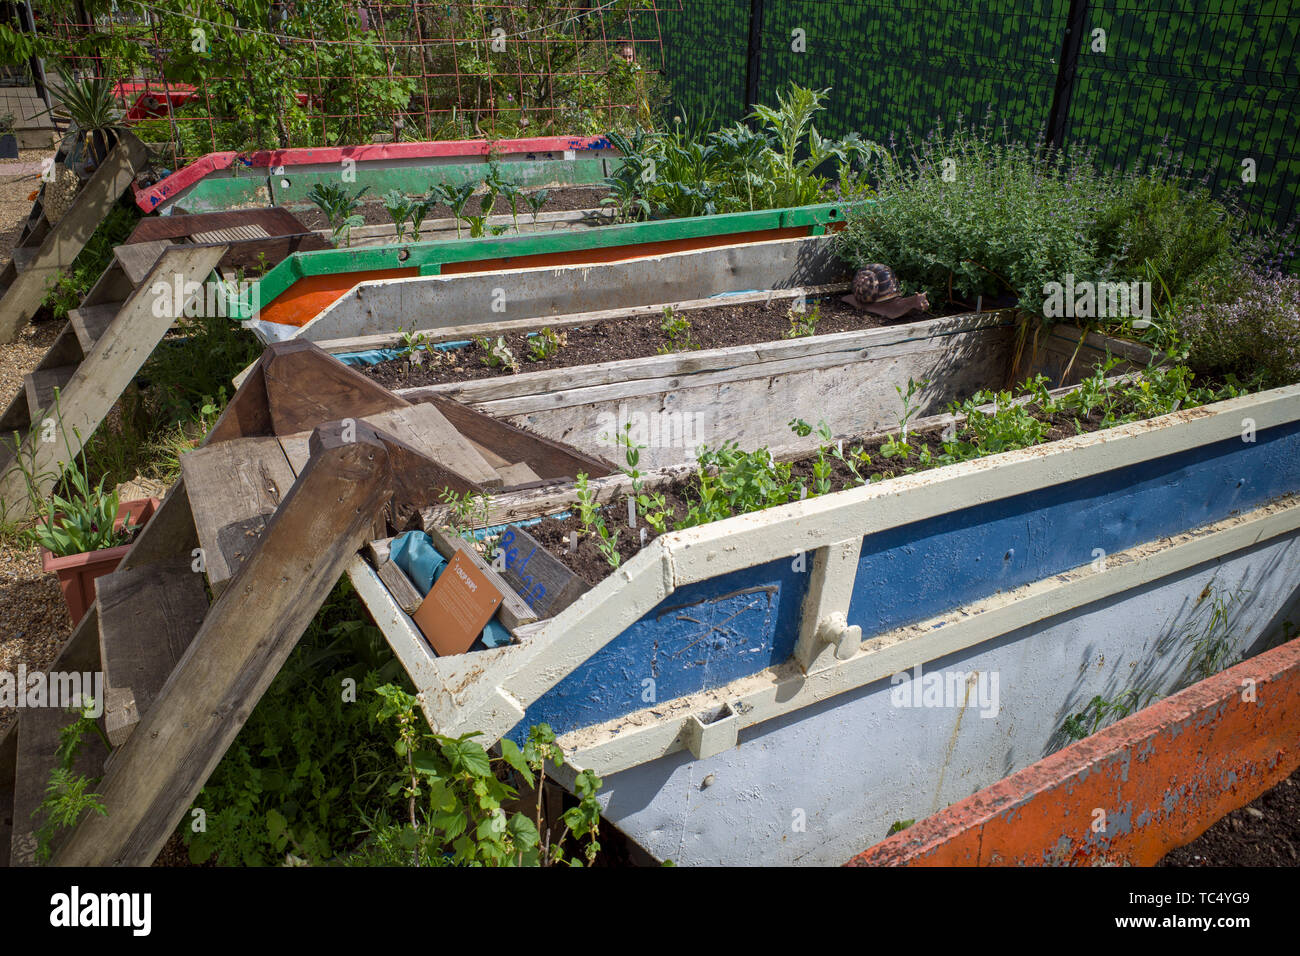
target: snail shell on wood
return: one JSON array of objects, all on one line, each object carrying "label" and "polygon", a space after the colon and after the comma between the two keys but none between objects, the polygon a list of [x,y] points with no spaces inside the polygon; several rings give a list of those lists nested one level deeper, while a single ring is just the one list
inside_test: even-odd
[{"label": "snail shell on wood", "polygon": [[896,297],[899,293],[899,286],[893,271],[886,265],[876,263],[868,265],[858,270],[852,279],[852,294],[861,303],[875,302]]}]

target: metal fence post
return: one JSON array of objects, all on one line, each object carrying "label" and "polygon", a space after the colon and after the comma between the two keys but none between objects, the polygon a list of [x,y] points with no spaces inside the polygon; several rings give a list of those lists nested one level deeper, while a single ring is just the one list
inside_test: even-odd
[{"label": "metal fence post", "polygon": [[1058,149],[1064,145],[1071,98],[1075,85],[1077,62],[1082,47],[1087,15],[1089,10],[1089,0],[1071,0],[1067,16],[1066,28],[1062,39],[1057,78],[1047,124],[1047,145]]},{"label": "metal fence post", "polygon": [[750,17],[747,59],[747,71],[745,93],[745,100],[741,116],[747,115],[759,99],[759,78],[762,37],[762,23],[764,8],[764,0],[750,0]]}]

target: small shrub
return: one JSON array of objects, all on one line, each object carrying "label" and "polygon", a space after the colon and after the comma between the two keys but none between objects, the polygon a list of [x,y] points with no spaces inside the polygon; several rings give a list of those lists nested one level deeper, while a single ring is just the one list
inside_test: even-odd
[{"label": "small shrub", "polygon": [[1099,261],[1093,238],[1099,213],[1119,191],[1116,182],[1097,173],[1086,154],[1042,153],[1037,148],[993,136],[992,130],[958,127],[949,134],[941,128],[921,143],[909,143],[905,157],[885,156],[876,166],[878,202],[852,208],[836,241],[839,254],[856,268],[878,262],[890,264],[906,293],[925,291],[933,304],[973,305],[978,295],[989,299],[1014,292],[1026,309],[1040,310],[1046,282],[1061,281],[1067,273],[1083,279],[1097,274]]},{"label": "small shrub", "polygon": [[1275,387],[1300,381],[1300,277],[1243,268],[1210,285],[1203,296],[1183,309],[1174,311],[1172,321],[1188,350],[1188,365],[1197,371],[1220,375],[1234,374],[1246,379],[1261,373],[1263,387]]},{"label": "small shrub", "polygon": [[1154,297],[1163,302],[1177,298],[1192,279],[1229,254],[1232,247],[1232,225],[1230,207],[1211,197],[1206,188],[1182,181],[1168,168],[1157,168],[1124,182],[1119,193],[1101,212],[1094,227],[1100,257],[1107,260],[1110,273],[1121,282],[1143,275],[1153,282]]}]

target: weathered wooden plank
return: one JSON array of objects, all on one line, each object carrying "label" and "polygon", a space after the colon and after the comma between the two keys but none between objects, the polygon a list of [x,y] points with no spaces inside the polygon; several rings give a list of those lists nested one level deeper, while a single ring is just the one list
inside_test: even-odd
[{"label": "weathered wooden plank", "polygon": [[420,405],[394,409],[364,418],[378,430],[400,439],[451,471],[481,486],[489,488],[502,486],[502,479],[466,438],[459,433],[433,404],[425,403]]},{"label": "weathered wooden plank", "polygon": [[30,416],[34,420],[40,417],[41,412],[54,406],[56,399],[56,393],[62,393],[72,379],[77,369],[77,365],[67,365],[46,369],[41,369],[24,376],[24,387]]},{"label": "weathered wooden plank", "polygon": [[0,738],[0,865],[6,865],[10,859],[12,841],[14,802],[15,794],[18,720],[14,720]]},{"label": "weathered wooden plank", "polygon": [[497,543],[501,559],[493,564],[501,568],[500,575],[528,604],[540,619],[555,616],[589,589],[587,583],[570,570],[522,527],[512,526],[503,531]]},{"label": "weathered wooden plank", "polygon": [[[39,435],[30,437],[23,456],[32,455],[32,472],[38,476],[38,491],[48,493],[63,471],[59,463],[73,461],[156,347],[158,342],[187,303],[174,301],[167,309],[158,309],[157,297],[149,293],[147,282],[132,294],[108,333],[101,337],[70,380],[59,401],[59,420],[53,441],[39,441]],[[221,255],[221,247],[180,247],[167,251],[156,267],[156,274],[179,275],[196,284],[208,274]],[[14,521],[28,513],[30,506],[23,475],[14,467],[0,477],[0,500],[6,520]],[[73,331],[68,326],[60,336],[70,348],[80,351]]]},{"label": "weathered wooden plank", "polygon": [[114,250],[115,260],[133,284],[139,286],[149,274],[165,250],[174,244],[166,239],[158,241],[116,246]]},{"label": "weathered wooden plank", "polygon": [[259,539],[268,522],[294,484],[295,476],[278,441],[272,437],[230,440],[200,448],[181,456],[181,468],[192,510],[209,583],[214,593],[219,595],[244,562],[257,551]]},{"label": "weathered wooden plank", "polygon": [[[57,707],[35,707],[24,709],[18,729],[13,806],[13,828],[9,861],[11,866],[31,866],[37,864],[38,843],[36,835],[44,815],[33,816],[43,802],[51,774],[58,765],[57,753],[60,731],[76,719],[75,715]],[[100,776],[108,753],[98,735],[91,733],[83,736],[83,743],[73,764],[73,771],[93,779]]]},{"label": "weathered wooden plank", "polygon": [[525,462],[511,463],[496,469],[505,487],[510,487],[537,482],[542,480]]},{"label": "weathered wooden plank", "polygon": [[508,582],[490,567],[468,541],[435,526],[427,531],[437,551],[444,557],[450,559],[457,552],[464,554],[496,586],[503,596],[502,602],[496,613],[502,624],[513,632],[518,626],[537,620],[538,615]]},{"label": "weathered wooden plank", "polygon": [[272,344],[260,363],[274,435],[287,435],[311,429],[322,423],[350,417],[356,419],[407,406],[408,402],[304,340]]},{"label": "weathered wooden plank", "polygon": [[509,466],[512,463],[489,448],[475,441],[470,440],[471,444],[475,449],[493,469],[498,469]]},{"label": "weathered wooden plank", "polygon": [[428,397],[460,434],[479,445],[490,449],[508,462],[524,462],[542,478],[574,478],[580,471],[594,477],[606,475],[613,471],[609,463],[585,453],[577,448],[525,430],[447,397],[436,394]]},{"label": "weathered wooden plank", "polygon": [[420,606],[424,598],[403,571],[391,560],[376,563],[376,571],[380,579],[404,612],[411,615]]},{"label": "weathered wooden plank", "polygon": [[145,865],[153,860],[223,755],[346,566],[366,540],[376,516],[390,496],[387,450],[365,423],[358,423],[355,440],[345,443],[337,430],[330,431],[262,537],[260,545],[217,601],[160,695],[129,739],[116,752],[99,790],[108,816],[92,815],[81,822],[53,861],[60,865]]},{"label": "weathered wooden plank", "polygon": [[121,744],[131,733],[143,713],[147,711],[198,630],[209,607],[202,571],[197,570],[187,554],[173,560],[116,571],[96,580],[102,666],[105,690],[104,729],[114,747]]},{"label": "weathered wooden plank", "polygon": [[124,135],[90,179],[79,191],[71,207],[59,222],[40,238],[40,251],[24,271],[15,277],[0,301],[0,342],[10,342],[38,310],[49,286],[66,269],[70,267],[108,211],[130,184],[136,172],[148,158],[147,148],[130,133]]},{"label": "weathered wooden plank", "polygon": [[79,308],[69,310],[68,318],[82,348],[88,353],[108,329],[125,303],[121,302],[110,302],[98,305],[84,305]]},{"label": "weathered wooden plank", "polygon": [[659,355],[483,379],[401,389],[396,393],[414,402],[433,395],[444,395],[477,405],[542,394],[563,394],[576,390],[611,385],[634,390],[637,382],[663,382],[678,378],[725,373],[744,376],[746,369],[772,364],[777,371],[794,370],[863,358],[906,353],[941,346],[948,338],[1010,325],[1008,316],[999,312],[931,320],[900,326],[853,331],[736,346]]},{"label": "weathered wooden plank", "polygon": [[295,475],[300,474],[310,456],[309,442],[311,435],[311,431],[304,431],[289,435],[279,436],[279,441],[291,468]]}]

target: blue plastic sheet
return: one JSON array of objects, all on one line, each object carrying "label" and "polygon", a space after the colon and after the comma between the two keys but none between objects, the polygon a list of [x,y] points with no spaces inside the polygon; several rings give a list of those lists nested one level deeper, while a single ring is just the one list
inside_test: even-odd
[{"label": "blue plastic sheet", "polygon": [[[411,531],[398,536],[390,545],[390,558],[408,577],[421,594],[426,595],[448,564],[447,560],[436,551],[429,536],[421,531]],[[479,638],[469,650],[479,650],[512,644],[512,638],[508,630],[494,617],[485,627]]]}]

